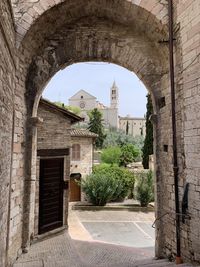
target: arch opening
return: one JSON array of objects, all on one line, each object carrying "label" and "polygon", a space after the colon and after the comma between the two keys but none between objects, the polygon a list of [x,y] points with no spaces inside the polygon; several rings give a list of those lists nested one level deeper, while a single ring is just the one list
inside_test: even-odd
[{"label": "arch opening", "polygon": [[[31,183],[32,179],[36,174],[35,161],[36,157],[37,127],[37,109],[40,98],[45,87],[52,77],[60,70],[74,63],[90,61],[107,62],[117,64],[133,72],[140,78],[152,95],[154,107],[155,117],[154,134],[155,138],[154,149],[156,156],[156,173],[157,191],[165,190],[165,185],[161,190],[161,185],[163,178],[164,168],[171,167],[162,164],[161,149],[163,142],[169,143],[169,136],[170,129],[166,129],[165,124],[169,115],[169,110],[162,111],[158,104],[160,98],[164,95],[167,100],[166,106],[170,105],[168,77],[168,63],[167,48],[158,42],[166,36],[165,28],[154,15],[140,7],[120,1],[114,1],[113,9],[109,9],[109,1],[105,1],[101,4],[95,0],[96,5],[89,5],[89,1],[84,8],[80,3],[79,9],[73,7],[67,16],[65,13],[69,8],[67,1],[49,10],[36,20],[24,37],[20,45],[19,50],[25,52],[21,60],[25,62],[25,91],[27,118],[26,125],[27,136],[26,137],[26,158],[29,159],[26,163],[26,183],[25,188],[26,194],[31,195]],[[24,229],[23,246],[27,245],[33,230],[30,222],[34,213],[31,209],[31,197],[24,205],[27,212],[23,214],[29,218],[24,222]],[[157,255],[161,256],[164,252],[163,237],[163,228],[158,227],[157,240]],[[157,199],[157,216],[161,214],[162,198]],[[128,4],[127,16],[121,16],[121,11],[125,9]],[[146,25],[151,22],[149,30]],[[121,6],[116,5],[120,2]],[[157,224],[161,225],[162,221]],[[82,14],[79,10],[83,10]],[[32,46],[29,45],[31,41]]]},{"label": "arch opening", "polygon": [[[105,86],[101,86],[101,80],[108,84],[107,91],[107,96],[100,102],[104,104],[106,98],[108,103],[109,98],[109,90],[112,85],[114,81],[114,77],[116,77],[115,81],[116,85],[119,89],[119,95],[120,93],[119,102],[122,105],[126,106],[129,98],[134,99],[134,95],[139,94],[139,90],[145,91],[142,97],[146,99],[147,91],[140,85],[139,89],[135,84],[135,80],[132,73],[127,70],[122,68],[117,65],[100,62],[102,63],[94,62],[74,64],[60,72],[55,75],[55,81],[51,80],[45,89],[45,91],[51,88],[51,92],[56,91],[60,89],[60,93],[58,93],[56,98],[52,93],[50,100],[54,102],[60,100],[60,104],[67,101],[68,97],[71,97],[75,94],[79,92],[79,89],[83,89],[88,93],[96,97],[98,102],[99,98],[103,93]],[[82,162],[76,159],[76,155],[73,156],[73,145],[72,148],[72,160],[71,165],[73,169],[71,173],[78,172],[82,173],[84,179],[88,173],[84,169]],[[81,196],[76,184],[70,179],[70,188],[73,193],[70,196],[70,201],[77,201],[84,200],[84,196],[83,191]],[[78,105],[84,101],[85,103],[85,108],[88,109],[88,105],[90,105],[87,100],[88,95],[84,93],[78,97],[72,102],[67,105],[76,106],[75,102],[78,101]],[[120,80],[125,80],[125,76],[128,81],[128,85],[132,77],[131,86],[129,84],[129,91],[125,90],[126,93],[122,92],[125,88],[122,86]],[[89,145],[79,139],[78,142],[82,143],[81,150],[87,155],[86,149]],[[129,134],[132,135],[132,128],[131,119],[130,117],[129,126]],[[80,79],[83,83],[83,84],[70,81],[72,80]],[[129,114],[136,116],[136,115],[133,111],[133,107],[131,107]],[[69,218],[69,233],[71,228],[71,221]],[[88,82],[84,80],[83,75],[89,79]],[[133,241],[128,244],[134,246],[134,237]],[[100,78],[92,78],[94,75],[102,77]],[[145,111],[145,107],[144,112],[139,115],[143,118]],[[71,208],[69,211],[69,216],[72,216]],[[50,94],[45,94],[44,98],[50,96]],[[59,88],[62,83],[64,85],[62,89]],[[116,233],[116,236],[119,237],[121,233]],[[93,86],[97,88],[95,90],[91,90]],[[126,95],[126,98],[122,99],[122,95]],[[106,72],[110,73],[105,77],[104,76]],[[63,82],[58,82],[60,77]],[[76,239],[82,235],[76,235]],[[149,243],[147,241],[145,245],[146,247]],[[59,97],[62,91],[62,98]],[[77,128],[82,129],[83,125]],[[108,76],[113,77],[108,80]],[[109,108],[109,103],[105,105]],[[74,84],[79,84],[81,85],[74,86]],[[145,106],[147,103],[141,103]],[[125,123],[125,117],[123,122],[120,123]],[[74,79],[69,75],[73,75]],[[73,89],[69,89],[71,85]],[[130,227],[130,235],[132,233]],[[91,86],[91,83],[96,85]],[[85,160],[84,155],[82,160]],[[120,77],[120,73],[121,74],[123,78]],[[132,94],[131,89],[133,89],[133,93]],[[77,140],[73,142],[76,144]],[[95,157],[97,152],[95,150]],[[120,112],[117,114],[122,115]],[[154,256],[153,252],[151,256]],[[114,69],[112,73],[112,68]],[[94,79],[96,81],[94,84]],[[129,113],[124,114],[124,116]],[[76,127],[76,125],[72,127]],[[153,244],[152,249],[153,251]],[[73,238],[73,232],[72,235]]]}]

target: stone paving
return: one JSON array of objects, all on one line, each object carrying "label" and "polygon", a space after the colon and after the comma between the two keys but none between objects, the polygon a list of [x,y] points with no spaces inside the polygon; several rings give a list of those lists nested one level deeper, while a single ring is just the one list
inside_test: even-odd
[{"label": "stone paving", "polygon": [[[72,240],[69,236],[67,232],[58,235],[36,243],[32,245],[28,253],[27,254],[23,254],[13,266],[14,267],[97,267],[138,267],[142,266],[149,267],[154,267],[177,266],[173,263],[165,261],[167,260],[162,260],[156,261],[151,258],[147,259],[143,252],[138,249],[127,247],[119,246],[97,242],[90,241],[78,241]],[[192,265],[183,264],[182,267],[190,266]]]},{"label": "stone paving", "polygon": [[[140,247],[133,247],[111,244],[94,240],[91,234],[84,227],[82,223],[87,222],[95,221],[104,223],[114,219],[120,222],[125,221],[131,223],[133,220],[147,222],[153,220],[154,216],[153,213],[133,213],[122,211],[124,212],[103,212],[105,211],[97,212],[83,212],[71,211],[69,217],[69,223],[70,225],[69,230],[45,239],[36,242],[32,245],[27,253],[22,255],[12,267],[97,267],[137,267],[144,266],[153,267],[176,266],[175,264],[164,260],[154,260],[152,252]],[[180,266],[192,266],[184,264]]]},{"label": "stone paving", "polygon": [[128,210],[114,211],[110,210],[92,211],[86,211],[70,210],[69,215],[69,233],[72,239],[76,239],[80,240],[89,241],[93,240],[98,241],[102,241],[108,243],[125,246],[138,248],[146,250],[146,254],[152,257],[154,256],[154,252],[155,234],[152,225],[155,219],[154,212],[131,212]]}]

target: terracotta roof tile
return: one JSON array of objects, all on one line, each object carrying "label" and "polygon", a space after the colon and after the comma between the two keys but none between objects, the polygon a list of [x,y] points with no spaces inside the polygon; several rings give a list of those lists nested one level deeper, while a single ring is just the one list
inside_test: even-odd
[{"label": "terracotta roof tile", "polygon": [[98,136],[98,135],[86,129],[76,129],[74,128],[70,130],[72,138],[73,136],[76,137],[82,137],[97,138]]}]

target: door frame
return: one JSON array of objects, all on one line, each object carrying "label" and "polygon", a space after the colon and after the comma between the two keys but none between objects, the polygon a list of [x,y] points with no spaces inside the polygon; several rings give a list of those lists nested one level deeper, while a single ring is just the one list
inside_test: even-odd
[{"label": "door frame", "polygon": [[[64,184],[69,181],[70,170],[69,166],[69,162],[70,158],[68,153],[61,154],[56,156],[50,155],[51,156],[46,155],[42,155],[40,156],[38,152],[36,167],[37,166],[36,170],[36,174],[35,193],[35,201],[34,220],[34,230],[33,235],[35,238],[39,238],[39,192],[39,188],[40,178],[39,180],[40,174],[40,160],[43,159],[62,158],[64,158],[63,175],[63,180]],[[57,229],[58,231],[64,229],[62,228],[67,228],[68,224],[68,202],[69,190],[67,187],[63,188],[63,225],[62,227]],[[47,235],[51,233],[51,231],[48,232],[44,234]]]},{"label": "door frame", "polygon": [[[58,229],[63,226],[64,218],[63,219],[64,211],[64,200],[63,198],[64,194],[63,190],[64,178],[64,165],[65,161],[64,157],[49,157],[47,158],[40,158],[39,175],[39,207],[38,226],[38,233],[39,235],[42,234],[49,232],[52,230]],[[42,184],[41,175],[43,175],[42,171],[43,172],[44,171],[42,162],[50,160],[58,160],[56,159],[60,159],[60,164],[61,169],[60,178],[60,188],[61,186],[59,193],[60,191],[59,200],[59,212],[61,216],[60,222],[59,226],[51,229],[51,227],[49,227],[49,230],[44,231],[41,229],[42,225],[42,217],[41,213],[42,209],[41,210],[42,204],[42,199],[41,195],[42,191]]]},{"label": "door frame", "polygon": [[[73,179],[77,179],[74,177],[78,176],[77,180],[80,180],[81,182],[82,177],[81,173],[71,173],[70,175],[69,190],[69,202],[74,202],[70,200],[71,196],[71,180]],[[80,200],[78,201],[81,201],[81,194],[82,190],[81,192],[81,186],[79,186],[79,198]]]}]

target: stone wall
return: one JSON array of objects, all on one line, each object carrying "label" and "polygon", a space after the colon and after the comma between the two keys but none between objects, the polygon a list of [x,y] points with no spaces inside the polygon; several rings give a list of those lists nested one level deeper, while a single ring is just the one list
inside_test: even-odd
[{"label": "stone wall", "polygon": [[110,127],[117,128],[118,130],[119,126],[118,111],[118,108],[117,108],[105,107],[107,108],[100,109],[100,111],[103,115],[103,123],[107,129],[108,128]]},{"label": "stone wall", "polygon": [[133,118],[129,116],[125,117],[119,117],[119,129],[124,130],[122,131],[126,133],[127,127],[127,122],[128,124],[128,134],[134,136],[139,136],[143,135],[145,138],[146,130],[146,122],[145,118]]},{"label": "stone wall", "polygon": [[[17,38],[19,42],[21,41],[31,27],[39,17],[43,15],[46,11],[57,5],[64,2],[63,0],[38,0],[37,2],[30,0],[25,1],[21,0],[11,0],[13,7],[15,18],[16,24]],[[149,12],[154,15],[156,19],[160,20],[163,23],[167,23],[167,0],[153,0],[149,1],[145,0],[121,0],[116,2],[118,6],[117,8],[120,13],[120,17],[127,17],[131,14],[129,13],[131,6],[136,6],[140,7],[144,10]],[[72,0],[70,1],[66,1],[68,6],[67,19],[75,15],[74,11],[74,7],[77,7],[79,13],[82,13],[83,16],[85,16],[85,11],[91,4],[89,0],[83,2],[81,1],[76,1]],[[105,6],[105,1],[101,1],[96,3],[94,0],[93,5],[93,9],[95,9],[95,13],[98,14],[99,10],[98,4],[99,5]],[[109,12],[110,10],[114,9],[115,5],[115,1],[111,1],[113,2],[108,3],[108,9],[105,9],[105,13]],[[123,16],[121,16],[122,6],[126,5],[127,9],[123,12]],[[138,13],[136,11],[135,15]],[[149,19],[147,15],[147,20]]]},{"label": "stone wall", "polygon": [[81,173],[82,177],[84,177],[91,173],[92,172],[93,156],[93,138],[88,137],[72,136],[71,143],[72,141],[72,145],[75,144],[80,144],[80,161],[75,161],[72,159],[71,158],[71,163],[70,172],[73,173]]},{"label": "stone wall", "polygon": [[[0,233],[0,266],[5,266],[6,242],[6,235],[9,242],[9,256],[12,261],[22,246],[28,245],[34,229],[34,220],[36,165],[36,128],[31,117],[37,115],[37,103],[46,84],[57,71],[75,62],[90,61],[105,61],[118,64],[136,73],[142,80],[153,96],[154,111],[157,116],[154,122],[156,190],[157,200],[156,217],[166,214],[157,224],[157,233],[156,252],[158,256],[173,257],[176,252],[173,165],[172,157],[173,153],[171,122],[171,102],[169,82],[169,72],[168,49],[165,43],[159,42],[168,38],[167,29],[167,0],[116,0],[111,1],[103,0],[72,0],[67,1],[57,0],[42,0],[36,1],[12,0],[14,13],[18,48],[16,62],[15,57],[14,29],[11,9],[8,1],[2,0],[0,4],[0,147],[0,199],[0,223],[2,231]],[[200,171],[199,112],[200,101],[199,97],[200,75],[199,59],[200,35],[200,0],[174,0],[175,16],[175,23],[174,27],[175,35],[176,107],[180,202],[186,182],[189,182],[189,196],[188,211],[191,219],[181,223],[181,246],[183,259],[200,261],[199,247],[200,233],[199,223],[200,215],[200,190],[199,175]],[[15,123],[13,139],[13,155],[12,152],[13,104],[15,102]],[[159,103],[160,98],[165,96],[165,106],[161,107]],[[6,232],[9,219],[10,231]],[[12,177],[10,171],[13,158]],[[8,213],[10,197],[10,214]],[[11,195],[8,191],[11,185]]]},{"label": "stone wall", "polygon": [[[81,174],[81,178],[83,179],[88,175],[92,173],[93,159],[93,142],[94,142],[93,138],[89,137],[78,137],[72,136],[71,141],[72,139],[72,145],[75,144],[79,144],[80,146],[80,160],[78,161],[76,161],[71,158],[70,166],[70,170],[71,174],[74,173],[79,173]],[[84,201],[84,194],[85,193],[81,192],[81,200]]]},{"label": "stone wall", "polygon": [[[181,108],[182,108],[183,120],[178,124],[181,124],[180,133],[184,146],[181,155],[184,166],[184,168],[180,176],[180,186],[182,180],[184,187],[188,182],[189,184],[188,213],[190,214],[192,220],[186,220],[184,224],[181,225],[181,240],[182,252],[185,258],[200,262],[200,225],[199,223],[200,215],[200,138],[200,58],[200,3],[198,0],[188,1],[178,1],[176,9],[176,22],[179,27],[177,35],[178,37],[177,50],[181,51],[177,55],[178,64],[177,69],[177,86],[181,92],[179,95],[183,100]],[[181,197],[183,194],[183,188],[180,188]]]},{"label": "stone wall", "polygon": [[11,8],[9,1],[3,0],[0,3],[0,266],[5,266],[6,256],[6,247],[8,247],[8,224],[10,219],[9,208],[10,208],[9,203],[11,188],[11,177],[12,147],[12,140],[13,136],[12,132],[13,128],[13,104],[14,100],[15,80],[15,65],[16,67],[14,41],[15,43],[14,34],[14,28],[12,15]]},{"label": "stone wall", "polygon": [[38,110],[38,117],[43,119],[43,122],[39,123],[37,129],[38,133],[37,144],[37,149],[48,149],[65,148],[69,148],[71,145],[71,140],[70,133],[71,125],[70,118],[66,118],[61,112],[57,112],[50,108],[46,106],[40,102]]},{"label": "stone wall", "polygon": [[[61,148],[62,149],[71,147],[71,138],[70,134],[71,122],[70,118],[66,118],[61,112],[57,112],[54,110],[46,106],[40,102],[38,109],[38,117],[44,121],[37,125],[37,149],[57,149]],[[39,203],[39,175],[40,158],[42,157],[37,157],[37,171],[36,180],[35,203],[35,207],[34,230],[34,236],[38,235],[38,225]],[[63,155],[64,161],[64,178],[63,176],[64,181],[69,180],[70,172],[70,155]],[[67,225],[68,207],[68,190],[64,190],[64,199],[63,214],[64,218],[63,219],[64,225]],[[41,158],[52,158],[47,156]]]},{"label": "stone wall", "polygon": [[[166,210],[162,208],[165,201],[162,198],[163,192],[167,191],[168,184],[163,181],[174,178],[171,170],[172,166],[171,161],[168,165],[167,157],[171,157],[172,149],[169,150],[169,155],[163,152],[163,142],[170,144],[170,109],[160,110],[157,106],[157,102],[160,97],[169,95],[167,50],[165,46],[159,44],[159,41],[166,38],[166,27],[155,16],[144,9],[127,1],[108,1],[104,0],[100,2],[95,0],[93,4],[89,1],[67,1],[50,9],[41,16],[37,20],[26,35],[21,45],[19,50],[21,54],[20,65],[22,70],[21,85],[21,94],[23,95],[25,91],[27,111],[26,140],[26,160],[25,164],[26,174],[26,192],[30,191],[24,199],[29,199],[24,205],[26,206],[24,216],[29,219],[24,227],[24,245],[28,245],[31,236],[34,231],[33,227],[34,215],[34,191],[33,186],[36,175],[35,168],[35,149],[36,151],[35,129],[30,125],[32,115],[36,116],[38,100],[46,84],[53,76],[57,72],[61,69],[75,62],[90,61],[105,61],[118,64],[136,73],[143,81],[153,96],[155,111],[158,117],[158,122],[155,126],[156,154],[158,170],[157,173],[158,203],[157,216]],[[164,227],[162,227],[162,222],[157,222],[158,228],[157,240],[158,248],[157,255],[162,256],[165,254],[165,234]],[[174,220],[169,225],[170,230],[174,230]],[[172,208],[168,206],[168,200],[165,207],[168,211]],[[170,98],[166,104],[170,105]],[[164,4],[162,4],[163,10],[165,10]],[[145,27],[147,23],[150,27]],[[137,24],[137,28],[132,26]],[[120,16],[123,12],[124,16]],[[60,18],[55,20],[56,17]]]}]

